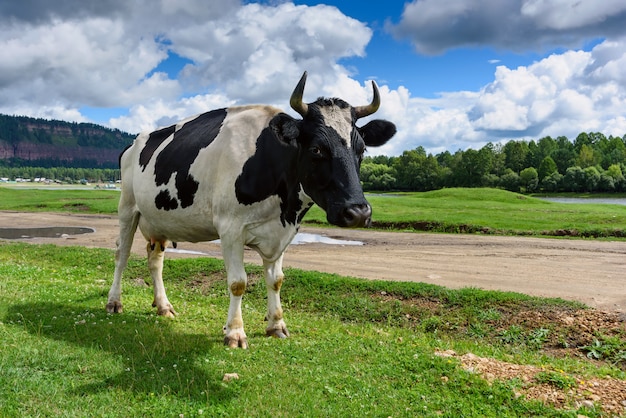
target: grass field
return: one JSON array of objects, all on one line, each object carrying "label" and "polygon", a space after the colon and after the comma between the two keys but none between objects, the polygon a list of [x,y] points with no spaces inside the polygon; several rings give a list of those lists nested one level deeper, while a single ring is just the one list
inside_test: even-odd
[{"label": "grass field", "polygon": [[[480,291],[475,289],[451,290],[424,284],[373,282],[289,269],[283,291],[286,320],[293,336],[285,340],[264,338],[265,293],[260,267],[248,266],[251,282],[245,297],[244,315],[251,349],[233,350],[223,347],[221,331],[228,304],[222,261],[211,259],[167,260],[164,274],[169,296],[180,315],[174,320],[158,318],[151,306],[151,289],[142,284],[147,273],[144,260],[132,258],[124,287],[124,314],[106,315],[104,306],[113,267],[111,251],[47,245],[0,244],[0,417],[46,416],[322,416],[326,417],[383,416],[509,417],[528,416],[601,416],[601,409],[571,406],[560,411],[516,394],[525,383],[515,380],[489,384],[476,374],[461,369],[457,360],[436,356],[435,351],[449,349],[539,366],[565,381],[609,375],[625,377],[621,369],[610,362],[592,363],[584,357],[549,356],[547,348],[568,335],[558,324],[512,325],[512,321],[526,310],[572,312],[581,306],[557,300],[538,299],[510,293]],[[240,379],[224,382],[223,375],[236,372]]]}]

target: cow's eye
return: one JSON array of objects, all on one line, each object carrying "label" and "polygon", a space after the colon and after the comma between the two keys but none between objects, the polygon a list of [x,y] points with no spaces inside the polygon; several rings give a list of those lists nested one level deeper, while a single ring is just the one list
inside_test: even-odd
[{"label": "cow's eye", "polygon": [[310,148],[310,152],[316,157],[321,157],[323,153],[322,154],[322,150],[319,148],[320,147],[314,146]]}]

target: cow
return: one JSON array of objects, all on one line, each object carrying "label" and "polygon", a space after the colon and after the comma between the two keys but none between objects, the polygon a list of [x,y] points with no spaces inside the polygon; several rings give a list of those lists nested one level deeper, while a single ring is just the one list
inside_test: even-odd
[{"label": "cow", "polygon": [[290,105],[303,119],[297,119],[274,107],[263,105],[237,106],[209,111],[150,133],[141,133],[120,156],[122,187],[118,210],[120,232],[116,245],[114,279],[108,295],[106,310],[110,313],[122,313],[121,292],[122,273],[127,264],[135,232],[138,227],[146,241],[148,265],[154,288],[154,305],[159,315],[170,317],[177,315],[166,295],[162,275],[165,247],[178,242],[200,242],[220,239],[230,297],[230,303],[224,333],[224,343],[232,348],[248,348],[241,309],[242,299],[247,282],[243,259],[245,245],[256,250],[263,260],[268,301],[266,335],[281,338],[289,337],[280,300],[280,291],[284,278],[282,267],[284,251],[294,237],[306,212],[315,203],[324,210],[329,223],[341,227],[364,227],[370,224],[372,210],[364,196],[359,178],[359,168],[367,146],[382,146],[396,133],[395,124],[384,120],[373,120],[361,127],[356,126],[357,120],[377,112],[380,105],[380,96],[376,83],[372,81],[373,98],[370,104],[354,107],[339,98],[320,98],[306,105],[302,98],[307,76],[305,71],[290,97]]}]

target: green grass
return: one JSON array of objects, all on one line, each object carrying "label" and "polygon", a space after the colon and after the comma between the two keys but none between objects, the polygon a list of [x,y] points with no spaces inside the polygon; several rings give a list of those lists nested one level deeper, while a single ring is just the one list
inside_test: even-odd
[{"label": "green grass", "polygon": [[[376,194],[366,196],[373,207],[373,227],[380,229],[395,230],[479,233],[517,235],[533,235],[626,238],[626,206],[607,204],[571,204],[550,202],[527,196],[496,189],[473,189],[455,188],[422,193]],[[119,192],[106,190],[55,190],[19,189],[0,186],[0,210],[33,211],[64,211],[86,213],[116,213]],[[325,213],[315,205],[304,218],[305,223],[327,225]]]},{"label": "green grass", "polygon": [[[368,281],[290,269],[282,291],[286,318],[292,337],[283,341],[264,337],[265,292],[260,266],[247,266],[250,281],[244,301],[244,315],[250,350],[234,350],[223,347],[221,331],[229,307],[222,261],[209,258],[166,260],[164,273],[168,294],[179,315],[174,321],[155,316],[151,289],[141,284],[148,277],[144,259],[132,258],[124,282],[124,314],[106,315],[104,307],[113,269],[113,254],[110,250],[3,243],[0,252],[0,417],[44,416],[275,416],[488,417],[600,415],[600,411],[586,409],[559,411],[515,395],[514,382],[488,383],[473,373],[462,370],[456,360],[435,356],[435,350],[451,349],[546,367],[544,380],[558,386],[570,385],[570,378],[549,372],[559,370],[590,376],[625,375],[613,362],[593,363],[583,355],[565,358],[550,357],[541,349],[571,333],[560,324],[515,322],[523,311],[568,312],[582,307],[565,301],[540,299],[516,294],[473,289],[451,290],[433,285]],[[239,379],[224,383],[224,373],[238,373]]]},{"label": "green grass", "polygon": [[[494,234],[529,235],[554,235],[606,237],[626,237],[626,206],[606,204],[576,204],[551,202],[523,195],[496,189],[475,189],[455,188],[422,193],[371,195],[367,197],[373,208],[373,220],[375,228],[398,230],[428,230],[440,232],[474,232]],[[325,219],[325,215],[318,207],[314,207],[304,220],[322,223]]]},{"label": "green grass", "polygon": [[119,191],[107,190],[58,189],[45,190],[37,189],[21,189],[13,187],[4,187],[0,186],[0,210],[24,211],[31,212],[35,211],[40,212],[48,211],[105,214],[112,214],[117,213],[117,207],[120,195]]}]

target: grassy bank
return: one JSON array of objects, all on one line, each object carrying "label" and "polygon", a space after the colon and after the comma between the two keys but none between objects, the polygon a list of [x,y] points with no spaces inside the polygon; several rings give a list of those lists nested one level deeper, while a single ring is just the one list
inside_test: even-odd
[{"label": "grassy bank", "polygon": [[[371,195],[367,197],[373,208],[373,226],[380,229],[429,231],[459,233],[478,233],[512,235],[536,235],[592,237],[626,237],[626,206],[601,204],[575,204],[550,202],[543,200],[497,189],[473,189],[457,188],[420,193]],[[326,217],[318,207],[314,207],[305,219],[311,222],[323,223]]]},{"label": "grassy bank", "polygon": [[[375,228],[393,230],[424,230],[440,232],[455,232],[524,235],[572,236],[585,237],[626,237],[626,206],[601,204],[572,204],[556,203],[496,189],[445,189],[431,192],[375,195],[366,196],[374,208],[373,224]],[[0,210],[33,211],[64,211],[84,213],[116,213],[119,192],[104,190],[23,190],[12,188],[0,187]],[[305,218],[305,223],[325,225],[325,213],[315,205]]]},{"label": "grassy bank", "polygon": [[[289,269],[283,290],[286,319],[292,335],[287,341],[264,338],[265,293],[260,267],[248,266],[250,282],[245,298],[244,315],[251,349],[233,350],[223,347],[221,331],[228,308],[223,263],[213,259],[167,260],[164,273],[170,298],[180,316],[173,320],[157,318],[151,305],[153,291],[144,284],[147,274],[144,259],[132,258],[124,285],[124,314],[106,315],[104,306],[113,268],[113,253],[107,250],[5,243],[0,248],[0,416],[278,416],[489,417],[602,415],[600,407],[573,403],[557,409],[520,395],[530,383],[515,378],[490,384],[477,374],[461,368],[458,360],[434,355],[438,351],[450,349],[543,368],[550,390],[570,389],[596,376],[624,376],[619,356],[592,362],[587,358],[591,342],[578,339],[582,332],[558,321],[560,315],[574,315],[581,306],[558,300],[538,299],[510,293],[480,291],[475,289],[450,290],[431,285],[364,281],[325,274]],[[608,335],[601,342],[612,341],[615,353],[626,352],[624,341]],[[226,373],[238,373],[238,380],[222,381]],[[541,320],[529,321],[529,312],[541,312]]]}]

